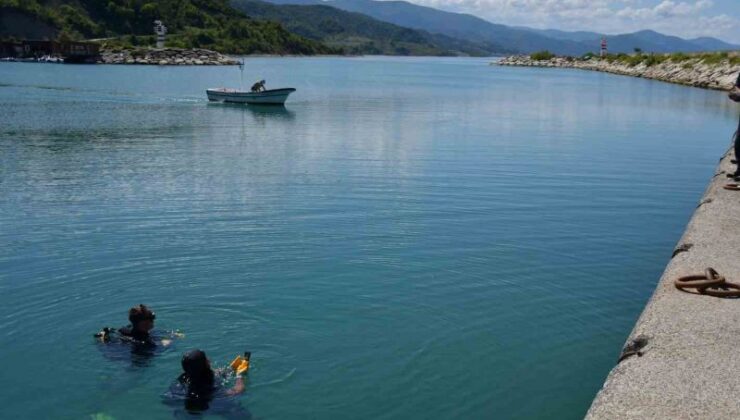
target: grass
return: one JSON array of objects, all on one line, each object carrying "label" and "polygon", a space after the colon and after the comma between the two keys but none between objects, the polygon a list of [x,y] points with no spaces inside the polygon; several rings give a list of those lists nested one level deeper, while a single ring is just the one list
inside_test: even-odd
[{"label": "grass", "polygon": [[555,57],[555,54],[551,53],[550,51],[544,50],[543,51],[539,51],[531,54],[530,57],[533,60],[541,61],[542,60],[549,60]]},{"label": "grass", "polygon": [[[616,54],[609,54],[604,58],[610,63],[620,63],[632,67],[634,67],[642,64],[648,67],[661,64],[668,61],[675,63],[684,63],[682,68],[689,68],[698,62],[709,65],[719,65],[725,63],[735,66],[740,64],[740,54],[725,51],[721,52],[697,53],[688,54],[681,52],[664,54],[646,53],[626,54],[622,53]],[[596,57],[592,54],[588,54],[580,58],[586,60]],[[688,63],[692,61],[695,63]]]}]

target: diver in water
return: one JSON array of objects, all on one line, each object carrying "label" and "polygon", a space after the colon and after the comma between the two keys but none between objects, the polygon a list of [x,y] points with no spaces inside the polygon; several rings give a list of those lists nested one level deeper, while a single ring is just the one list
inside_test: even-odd
[{"label": "diver in water", "polygon": [[[128,317],[130,324],[119,329],[105,328],[94,336],[105,342],[110,341],[115,335],[123,341],[127,341],[138,344],[152,346],[166,346],[170,345],[172,341],[171,337],[166,338],[154,337],[151,333],[154,327],[154,322],[156,318],[156,314],[145,305],[141,304],[130,308]],[[177,336],[176,332],[171,336]]]},{"label": "diver in water", "polygon": [[119,336],[132,341],[154,345],[160,345],[167,346],[171,343],[171,339],[162,339],[158,340],[152,337],[150,334],[154,327],[154,322],[156,318],[156,314],[143,304],[130,308],[128,317],[130,325],[118,329]]},{"label": "diver in water", "polygon": [[175,331],[167,332],[154,330],[155,313],[145,305],[141,304],[129,309],[129,317],[130,325],[118,329],[108,327],[104,328],[94,336],[103,344],[100,349],[108,360],[125,361],[130,361],[132,365],[140,367],[147,366],[152,357],[165,351],[170,348],[174,338],[181,338],[185,335]]},{"label": "diver in water", "polygon": [[248,370],[249,362],[248,358],[238,357],[231,365],[236,375],[236,381],[233,387],[228,388],[223,385],[227,374],[225,369],[214,370],[211,366],[210,361],[202,350],[191,350],[183,355],[181,362],[183,372],[164,396],[166,403],[176,403],[182,401],[187,412],[192,414],[201,412],[211,408],[214,413],[236,418],[246,418],[251,417],[247,411],[231,398],[245,391],[244,377],[240,376]]}]

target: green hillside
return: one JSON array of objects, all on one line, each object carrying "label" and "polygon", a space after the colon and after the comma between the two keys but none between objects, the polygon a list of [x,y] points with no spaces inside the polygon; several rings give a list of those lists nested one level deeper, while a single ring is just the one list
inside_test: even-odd
[{"label": "green hillside", "polygon": [[380,21],[362,14],[349,12],[323,5],[277,5],[257,0],[232,0],[231,3],[234,8],[253,18],[279,22],[292,32],[336,48],[340,48],[350,54],[424,55],[490,55],[493,51],[502,50],[494,45],[461,40],[438,34],[433,35],[427,32],[403,27]]},{"label": "green hillside", "polygon": [[0,0],[0,38],[31,38],[35,37],[79,39],[113,38],[105,41],[112,44],[153,44],[152,28],[154,19],[162,19],[169,29],[168,47],[207,48],[227,53],[244,54],[260,53],[279,54],[329,54],[342,52],[316,41],[291,33],[279,23],[255,20],[233,9],[226,0]]}]

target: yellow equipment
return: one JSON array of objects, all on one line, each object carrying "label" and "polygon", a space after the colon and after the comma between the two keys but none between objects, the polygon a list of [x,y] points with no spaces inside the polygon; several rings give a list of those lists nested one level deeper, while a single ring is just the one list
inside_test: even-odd
[{"label": "yellow equipment", "polygon": [[237,375],[246,374],[249,368],[249,359],[250,353],[245,353],[245,356],[239,355],[233,360],[230,365]]}]

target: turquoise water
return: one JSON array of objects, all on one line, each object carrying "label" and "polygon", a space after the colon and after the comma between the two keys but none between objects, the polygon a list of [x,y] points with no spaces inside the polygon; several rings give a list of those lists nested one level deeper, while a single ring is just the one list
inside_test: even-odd
[{"label": "turquoise water", "polygon": [[[179,372],[180,353],[200,347],[220,366],[245,349],[253,351],[253,366],[240,404],[257,419],[579,418],[584,415],[654,287],[734,130],[738,111],[721,93],[611,75],[570,70],[499,68],[479,59],[323,58],[247,58],[245,81],[266,78],[270,87],[297,87],[284,110],[208,104],[205,88],[239,83],[236,68],[82,66],[0,63],[0,318],[3,391],[0,398],[3,418],[85,418],[100,413],[116,418],[172,418],[174,410],[159,398]],[[127,308],[142,302],[157,310],[157,326],[187,333],[173,348],[142,365],[106,358],[91,336],[103,325],[125,325]]]}]

